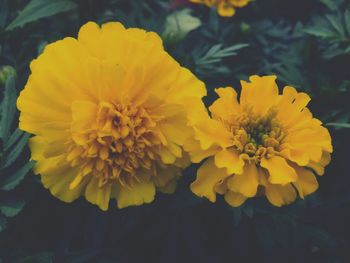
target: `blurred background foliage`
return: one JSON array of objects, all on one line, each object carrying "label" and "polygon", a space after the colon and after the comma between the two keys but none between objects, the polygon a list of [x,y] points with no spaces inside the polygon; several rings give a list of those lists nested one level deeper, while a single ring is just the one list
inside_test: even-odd
[{"label": "blurred background foliage", "polygon": [[[255,0],[231,18],[219,18],[216,11],[180,0],[0,0],[0,258],[0,262],[28,263],[67,262],[71,263],[188,262],[350,262],[350,171],[349,167],[350,129],[350,2],[345,0]],[[30,172],[32,164],[26,144],[29,136],[17,129],[16,97],[28,78],[30,61],[39,55],[47,44],[67,36],[76,36],[80,26],[91,19],[100,23],[113,20],[120,21],[129,27],[135,26],[154,31],[162,36],[166,50],[207,84],[209,94],[205,101],[209,104],[215,99],[214,88],[228,85],[239,88],[239,80],[254,74],[277,74],[281,86],[288,84],[309,93],[312,98],[310,108],[331,130],[335,150],[325,175],[319,179],[320,189],[308,198],[282,208],[275,208],[262,199],[253,199],[240,208],[230,208],[221,199],[214,205],[189,193],[188,186],[194,180],[196,164],[186,170],[175,194],[170,196],[158,194],[155,202],[150,205],[119,210],[112,204],[109,212],[103,212],[82,200],[67,205],[55,199],[41,185],[38,178]]]}]

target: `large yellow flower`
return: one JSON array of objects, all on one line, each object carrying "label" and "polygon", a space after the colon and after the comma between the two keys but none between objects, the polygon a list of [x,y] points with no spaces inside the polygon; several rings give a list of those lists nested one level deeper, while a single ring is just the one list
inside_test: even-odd
[{"label": "large yellow flower", "polygon": [[236,8],[241,8],[247,5],[251,1],[249,0],[190,0],[190,2],[199,4],[203,4],[209,7],[216,7],[219,14],[221,16],[227,17],[231,17],[235,14]]},{"label": "large yellow flower", "polygon": [[154,33],[135,28],[125,29],[122,24],[114,22],[104,24],[101,28],[93,22],[89,22],[80,29],[78,38],[66,38],[47,46],[42,55],[31,63],[31,74],[27,83],[18,100],[18,107],[21,112],[20,119],[20,129],[36,135],[29,141],[33,159],[37,161],[34,172],[41,175],[41,180],[45,187],[49,189],[53,195],[66,202],[70,202],[82,195],[90,202],[107,211],[110,198],[116,199],[119,208],[153,202],[156,189],[169,194],[174,191],[176,182],[183,168],[189,165],[189,157],[183,150],[183,143],[194,136],[191,124],[197,109],[205,110],[201,100],[206,93],[205,86],[188,70],[182,67],[164,51],[161,39]]},{"label": "large yellow flower", "polygon": [[286,86],[280,96],[279,94],[275,76],[268,76],[264,77],[252,76],[249,82],[241,81],[242,89],[238,103],[236,91],[230,87],[215,89],[219,97],[210,108],[212,117],[202,121],[196,125],[196,138],[200,141],[191,145],[191,154],[193,161],[198,162],[205,158],[209,157],[198,170],[196,181],[192,183],[191,188],[194,193],[201,197],[206,196],[210,201],[215,202],[217,193],[223,195],[226,201],[232,206],[240,206],[246,199],[259,195],[265,195],[273,205],[279,206],[291,203],[296,199],[296,189],[301,198],[314,192],[319,186],[314,174],[323,175],[325,166],[330,162],[330,155],[332,148],[330,135],[327,129],[323,127],[321,121],[314,118],[307,107],[310,97],[304,93],[299,93],[292,87]]}]

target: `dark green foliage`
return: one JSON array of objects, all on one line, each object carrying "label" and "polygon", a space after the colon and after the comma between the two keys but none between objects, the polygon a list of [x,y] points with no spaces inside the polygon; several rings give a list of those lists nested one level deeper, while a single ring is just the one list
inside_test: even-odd
[{"label": "dark green foliage", "polygon": [[30,170],[32,167],[32,162],[24,162],[20,160],[28,140],[28,135],[13,127],[17,126],[16,115],[16,104],[17,92],[15,86],[15,71],[8,71],[6,67],[2,67],[10,74],[3,74],[4,89],[1,98],[2,98],[0,106],[0,139],[1,143],[0,152],[0,233],[4,230],[9,219],[19,214],[24,207],[26,202],[22,195],[14,189],[20,184],[24,177]]},{"label": "dark green foliage", "polygon": [[[345,0],[258,0],[239,10],[233,18],[220,18],[215,10],[192,4],[173,9],[167,0],[0,0],[0,246],[0,262],[29,263],[66,262],[70,263],[187,262],[316,262],[343,263],[350,262],[350,177],[349,160],[350,139],[350,2]],[[282,208],[273,207],[263,198],[252,199],[239,208],[229,208],[221,198],[214,204],[194,196],[188,188],[194,178],[197,166],[193,165],[186,170],[174,195],[158,195],[153,204],[119,210],[112,201],[109,212],[105,213],[81,199],[71,204],[65,204],[51,196],[30,171],[33,165],[26,146],[29,136],[18,129],[16,98],[28,79],[30,61],[38,56],[47,44],[67,36],[76,36],[80,26],[91,19],[100,23],[113,20],[121,21],[126,27],[135,26],[155,31],[163,37],[166,50],[183,65],[191,69],[208,87],[207,105],[215,99],[214,88],[229,85],[239,90],[239,81],[255,74],[277,74],[280,86],[291,85],[312,96],[311,111],[329,127],[333,138],[334,152],[331,163],[323,177],[319,178],[320,188],[315,194]]]}]

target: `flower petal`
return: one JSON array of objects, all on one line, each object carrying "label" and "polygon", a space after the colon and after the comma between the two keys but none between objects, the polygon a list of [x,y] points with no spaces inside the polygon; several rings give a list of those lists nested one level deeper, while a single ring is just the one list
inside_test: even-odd
[{"label": "flower petal", "polygon": [[219,88],[215,89],[215,91],[219,96],[219,97],[209,108],[210,112],[214,115],[212,116],[217,116],[225,120],[230,120],[230,118],[234,115],[239,114],[240,107],[237,100],[237,94],[235,90],[231,87],[227,87],[225,88]]},{"label": "flower petal", "polygon": [[247,197],[252,197],[256,195],[258,186],[259,184],[259,174],[256,166],[254,162],[250,163],[246,163],[242,174],[236,174],[229,179],[228,180],[228,187],[231,191],[242,194],[243,195]]},{"label": "flower petal", "polygon": [[242,194],[230,191],[227,191],[224,197],[225,201],[231,206],[233,207],[237,207],[241,206],[246,200],[248,198],[243,195]]},{"label": "flower petal", "polygon": [[147,182],[141,182],[133,185],[132,188],[122,187],[121,186],[117,195],[117,204],[118,208],[124,208],[130,206],[135,206],[140,205],[146,203],[150,203],[154,200],[155,194],[155,186],[153,182],[149,181]]},{"label": "flower petal", "polygon": [[277,156],[272,156],[272,157],[268,159],[264,158],[261,161],[261,165],[262,167],[267,169],[269,173],[269,176],[268,181],[273,184],[280,184],[284,185],[297,180],[297,174],[294,169],[290,166],[284,158]]},{"label": "flower petal", "polygon": [[296,197],[296,192],[292,185],[290,184],[284,186],[271,184],[267,184],[265,187],[265,192],[266,196],[270,203],[276,206],[280,207],[280,206],[289,204],[295,201]]},{"label": "flower petal", "polygon": [[229,176],[225,169],[221,169],[216,166],[213,158],[208,158],[197,171],[197,177],[195,181],[191,185],[191,189],[193,193],[200,197],[207,197],[211,202],[215,202],[216,198],[215,187],[217,183]]},{"label": "flower petal", "polygon": [[90,181],[87,185],[85,191],[85,197],[90,203],[98,205],[103,211],[104,211],[108,210],[109,202],[111,195],[111,190],[112,184],[110,183],[104,184],[103,186],[99,186],[99,178],[93,177],[91,177]]},{"label": "flower petal", "polygon": [[218,145],[224,148],[228,147],[232,145],[232,136],[230,132],[218,121],[213,119],[206,119],[196,124],[195,129],[196,127],[195,138],[200,141],[201,149],[205,150],[212,146],[213,145]]},{"label": "flower petal", "polygon": [[245,163],[243,159],[241,157],[238,151],[233,149],[224,149],[216,154],[215,157],[215,163],[218,168],[226,168],[228,174],[242,174],[243,172],[243,168]]},{"label": "flower petal", "polygon": [[310,170],[300,167],[295,166],[297,167],[294,167],[298,175],[298,180],[292,184],[297,188],[297,189],[301,198],[303,198],[308,195],[314,192],[318,189],[318,183],[316,178],[314,174]]},{"label": "flower petal", "polygon": [[240,103],[244,108],[244,106],[253,107],[254,112],[260,114],[265,114],[267,110],[277,102],[278,98],[278,88],[276,82],[276,76],[262,76],[264,77],[256,76],[250,76],[250,82],[241,81],[242,89],[240,99]]}]

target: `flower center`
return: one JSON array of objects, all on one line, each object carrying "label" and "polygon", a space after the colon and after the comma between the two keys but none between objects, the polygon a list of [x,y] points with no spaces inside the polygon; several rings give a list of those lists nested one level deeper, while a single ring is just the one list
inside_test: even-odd
[{"label": "flower center", "polygon": [[112,180],[118,179],[122,185],[132,185],[134,180],[139,181],[141,180],[136,172],[140,169],[144,169],[151,170],[153,162],[156,158],[155,148],[162,143],[154,133],[153,129],[156,125],[145,109],[141,107],[136,108],[129,105],[125,105],[102,102],[98,107],[95,122],[87,129],[79,134],[72,134],[81,139],[75,141],[70,145],[67,159],[72,166],[81,166],[78,184],[85,175],[91,174],[99,179],[100,186],[105,184]]},{"label": "flower center", "polygon": [[237,116],[233,122],[235,125],[226,124],[233,135],[234,146],[233,147],[242,153],[247,154],[248,158],[253,160],[257,163],[260,163],[261,158],[265,156],[268,157],[274,154],[279,148],[285,136],[285,134],[277,118],[277,110],[272,107],[263,117],[256,114],[250,109],[246,109],[243,114]]}]

